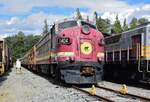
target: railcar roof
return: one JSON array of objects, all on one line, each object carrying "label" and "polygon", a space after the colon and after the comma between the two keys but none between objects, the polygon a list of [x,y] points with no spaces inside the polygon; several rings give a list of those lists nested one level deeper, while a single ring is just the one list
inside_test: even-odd
[{"label": "railcar roof", "polygon": [[116,34],[112,34],[109,36],[104,37],[107,39],[108,38],[122,34],[126,34],[127,33],[138,29],[146,26],[150,24],[150,22],[146,22],[146,23],[139,25],[135,28],[121,33]]},{"label": "railcar roof", "polygon": [[73,18],[69,18],[67,19],[68,18],[60,20],[54,22],[54,24],[57,24],[69,21],[77,21],[77,19]]},{"label": "railcar roof", "polygon": [[106,36],[105,39],[109,38],[120,35],[123,33],[119,33],[117,34],[111,34],[110,36]]},{"label": "railcar roof", "polygon": [[135,28],[127,31],[121,33],[125,33],[136,30],[137,29],[144,27],[150,24],[150,22],[146,22],[146,23],[139,25]]},{"label": "railcar roof", "polygon": [[[87,20],[86,19],[82,19],[82,21],[81,19],[71,18],[68,18],[64,19],[54,22],[54,24],[57,24],[69,21],[81,21],[87,22]],[[93,22],[92,21],[88,21],[88,23],[93,24]]]}]

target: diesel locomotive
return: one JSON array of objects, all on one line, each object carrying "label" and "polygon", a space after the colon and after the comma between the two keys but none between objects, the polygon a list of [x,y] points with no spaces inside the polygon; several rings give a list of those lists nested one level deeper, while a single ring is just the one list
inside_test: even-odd
[{"label": "diesel locomotive", "polygon": [[73,19],[66,19],[64,20],[55,22],[55,24],[51,27],[50,31],[41,38],[39,42],[35,44],[31,50],[21,59],[23,65],[31,70],[41,73],[47,74],[58,79],[59,80],[66,82],[64,83],[77,84],[93,84],[98,82],[101,80],[103,73],[104,51],[104,38],[101,32],[98,31],[94,25],[88,22],[83,20]]},{"label": "diesel locomotive", "polygon": [[144,82],[150,81],[150,22],[146,23],[145,23],[131,30],[118,34],[112,34],[111,36],[105,37],[105,71],[106,75],[104,75],[108,78],[109,77],[128,79],[132,79],[138,81],[146,81]]},{"label": "diesel locomotive", "polygon": [[1,77],[4,73],[5,75],[5,72],[9,70],[12,65],[12,61],[11,52],[6,43],[4,39],[2,38],[0,38],[0,75]]}]

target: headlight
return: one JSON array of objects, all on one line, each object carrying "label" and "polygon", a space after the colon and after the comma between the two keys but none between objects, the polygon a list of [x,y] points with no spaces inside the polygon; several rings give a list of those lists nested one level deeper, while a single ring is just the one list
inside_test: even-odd
[{"label": "headlight", "polygon": [[59,44],[65,44],[63,45],[67,44],[71,44],[71,39],[69,38],[59,38],[58,41]]},{"label": "headlight", "polygon": [[81,29],[84,34],[89,34],[90,32],[90,27],[87,25],[82,26],[82,29]]}]

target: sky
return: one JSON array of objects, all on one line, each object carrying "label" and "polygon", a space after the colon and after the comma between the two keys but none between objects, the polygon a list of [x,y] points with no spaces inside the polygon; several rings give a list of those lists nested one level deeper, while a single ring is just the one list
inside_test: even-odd
[{"label": "sky", "polygon": [[106,18],[110,18],[112,24],[115,20],[116,15],[118,14],[119,18],[119,19],[122,23],[125,18],[126,18],[129,24],[131,18],[135,17],[139,18],[143,17],[149,19],[150,21],[150,0],[0,0],[0,35],[1,37],[5,37],[10,36],[15,34],[19,31],[23,31],[26,34],[41,34],[42,30],[43,24],[44,19],[47,19],[49,25],[53,24],[55,21],[60,20],[66,18],[71,18],[75,16],[76,12],[76,8],[79,8],[81,13],[85,19],[88,15],[90,18],[90,20],[94,20],[93,11],[97,11],[98,15],[105,19]]}]

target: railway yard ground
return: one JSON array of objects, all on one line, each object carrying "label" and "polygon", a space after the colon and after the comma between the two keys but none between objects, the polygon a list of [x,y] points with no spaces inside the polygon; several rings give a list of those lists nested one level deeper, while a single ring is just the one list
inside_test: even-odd
[{"label": "railway yard ground", "polygon": [[[24,68],[22,68],[22,73],[16,73],[16,69],[14,68],[12,68],[10,72],[6,73],[7,74],[2,77],[0,77],[0,102],[96,102],[103,101],[103,99],[98,99],[98,97],[96,98],[82,92],[71,87],[66,87],[66,86],[55,83],[51,78],[43,77],[33,73]],[[126,96],[119,94],[111,92],[109,92],[103,89],[96,87],[96,95],[98,95],[109,99],[113,101],[120,102],[143,102],[143,100],[131,97],[129,98]],[[149,89],[139,88],[140,87],[127,86],[127,88],[129,93],[150,98],[150,91]],[[103,82],[98,83],[98,87],[99,86],[110,88],[115,90],[119,90],[122,86],[122,84],[118,84],[110,82],[105,81],[101,81]],[[91,91],[91,87],[87,88],[81,88],[88,92]]]}]

